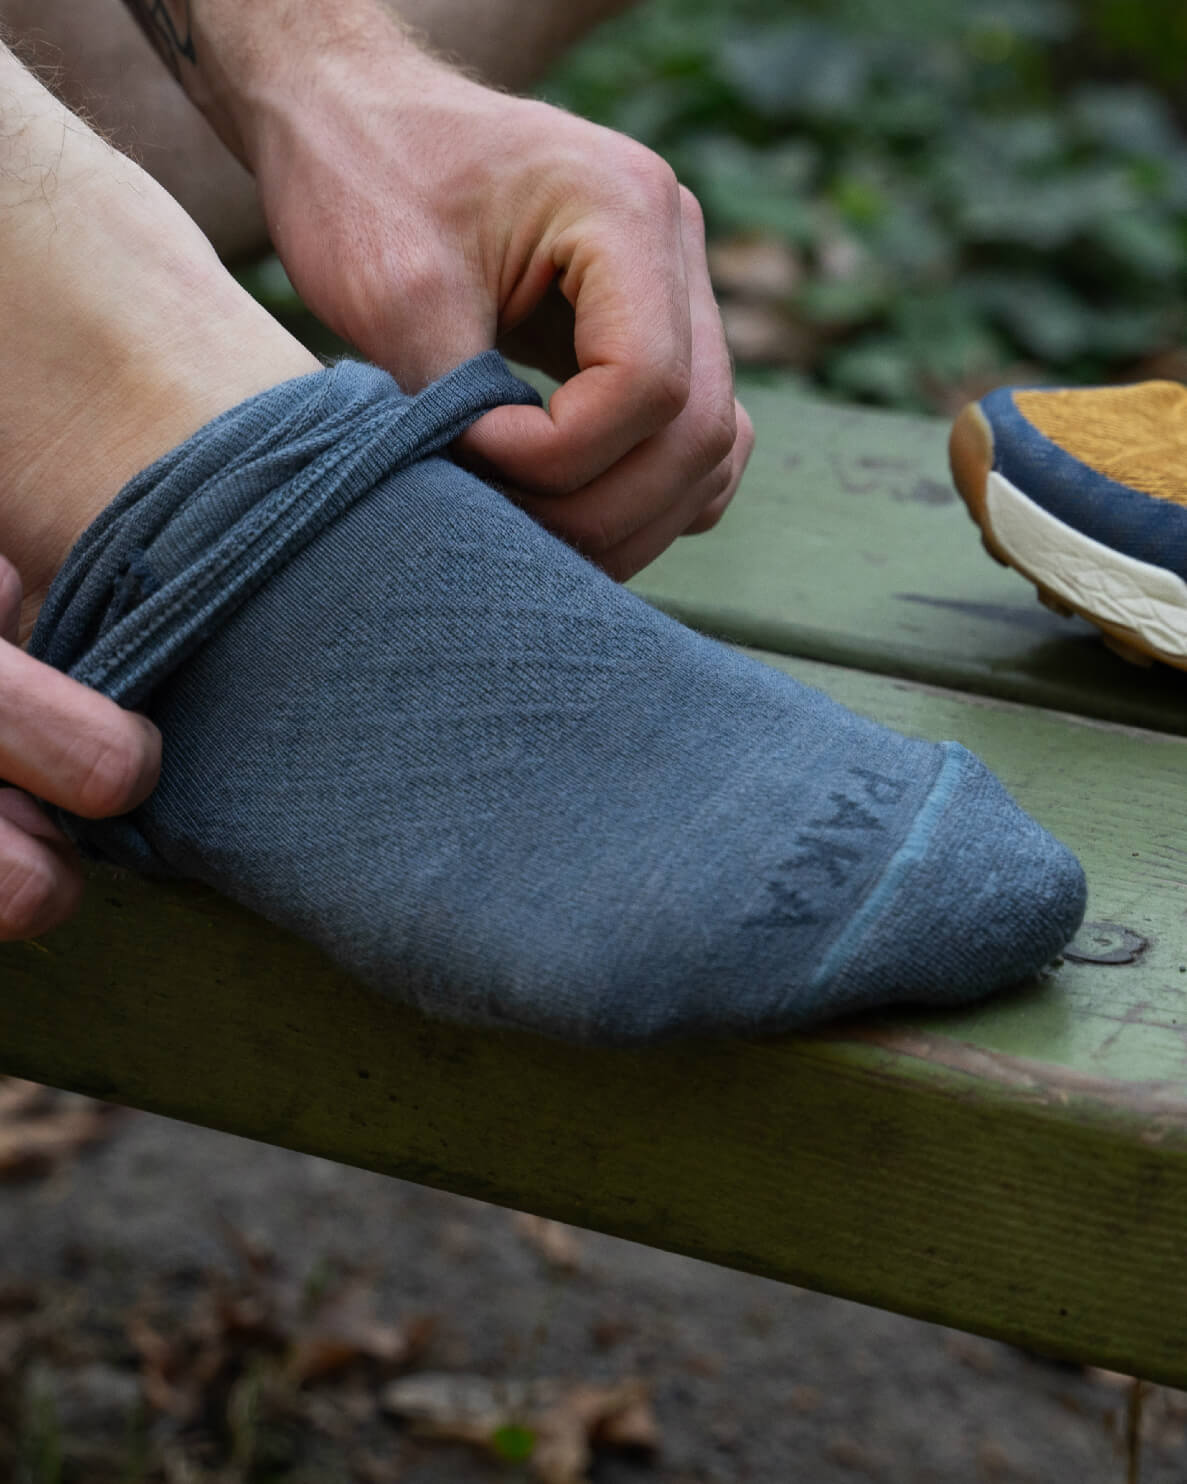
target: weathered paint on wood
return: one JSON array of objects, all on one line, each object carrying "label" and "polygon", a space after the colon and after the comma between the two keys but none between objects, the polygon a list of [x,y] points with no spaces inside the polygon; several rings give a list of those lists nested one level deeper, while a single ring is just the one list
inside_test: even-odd
[{"label": "weathered paint on wood", "polygon": [[206,892],[98,876],[79,920],[42,943],[0,946],[0,1069],[529,1210],[1066,1355],[1187,1385],[1187,1267],[1187,972],[1187,858],[1181,826],[1187,743],[917,687],[903,682],[787,659],[771,661],[884,720],[927,735],[960,737],[998,769],[1016,795],[1083,855],[1093,885],[1090,915],[1149,941],[1125,963],[1066,962],[1045,982],[975,1011],[875,1018],[767,1043],[694,1044],[658,1051],[579,1052],[528,1036],[471,1032],[429,1022],[351,983],[316,953]]},{"label": "weathered paint on wood", "polygon": [[[1082,1076],[1115,1079],[1126,1087],[1164,1082],[1187,1097],[1187,832],[1182,801],[1187,795],[1187,739],[1088,721],[1013,704],[978,700],[901,681],[883,681],[839,668],[819,667],[825,689],[848,705],[909,733],[964,741],[1002,777],[1016,797],[1081,857],[1089,880],[1088,928],[1077,940],[1077,950],[1088,957],[1129,961],[1096,963],[1068,960],[1047,987],[1020,998],[995,1000],[960,1016],[960,1037],[983,1050],[1060,1064]],[[787,661],[781,667],[803,676],[815,667]],[[943,1031],[948,1021],[939,1017],[928,1026]]]},{"label": "weathered paint on wood", "polygon": [[1061,620],[1038,604],[1030,583],[990,561],[949,480],[946,455],[947,421],[865,410],[813,400],[777,382],[741,388],[759,437],[741,492],[712,536],[680,541],[632,584],[641,594],[695,626],[738,643],[1125,723],[1177,732],[1187,729],[1187,675],[1167,668],[1136,670],[1107,650],[1087,623]]}]

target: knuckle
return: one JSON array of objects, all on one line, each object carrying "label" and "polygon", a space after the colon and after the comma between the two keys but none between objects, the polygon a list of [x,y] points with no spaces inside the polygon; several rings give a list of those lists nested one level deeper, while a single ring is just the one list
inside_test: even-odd
[{"label": "knuckle", "polygon": [[666,202],[678,204],[680,200],[678,180],[671,166],[652,150],[633,140],[623,138],[614,166],[618,180],[632,188],[640,200],[652,206],[659,197]]},{"label": "knuckle", "polygon": [[598,564],[605,573],[615,582],[624,583],[636,574],[645,563],[631,560],[626,554],[607,553],[599,559]]},{"label": "knuckle", "polygon": [[726,509],[724,502],[720,507],[714,502],[701,513],[696,520],[688,529],[687,534],[704,534],[710,532],[718,525]]},{"label": "knuckle", "polygon": [[599,557],[615,548],[626,534],[612,517],[604,512],[592,511],[583,515],[579,521],[573,522],[567,537],[571,544],[580,552],[586,555]]},{"label": "knuckle", "polygon": [[74,811],[85,818],[101,819],[117,815],[131,807],[142,775],[145,760],[143,751],[131,735],[122,734],[118,736],[110,735],[92,743],[81,768],[75,792]]},{"label": "knuckle", "polygon": [[737,442],[741,464],[745,465],[754,449],[756,436],[753,422],[741,404],[736,404]]},{"label": "knuckle", "polygon": [[714,467],[725,467],[737,441],[737,426],[732,405],[719,413],[712,420],[706,434],[705,452]]},{"label": "knuckle", "polygon": [[707,502],[705,506],[687,528],[686,533],[691,535],[707,533],[717,526],[732,502],[737,490],[737,481],[728,477],[722,490],[714,497]]},{"label": "knuckle", "polygon": [[10,615],[20,607],[23,597],[23,584],[15,567],[4,557],[0,555],[0,618]]},{"label": "knuckle", "polygon": [[37,934],[59,918],[55,910],[58,894],[58,881],[49,862],[38,857],[0,862],[0,940],[15,941]]},{"label": "knuckle", "polygon": [[738,431],[732,403],[705,413],[698,427],[695,442],[695,452],[699,467],[706,471],[713,471],[726,464],[737,442]]},{"label": "knuckle", "polygon": [[675,420],[687,406],[691,393],[691,367],[686,358],[668,360],[652,369],[639,393],[639,399],[649,420],[659,425],[664,425]]},{"label": "knuckle", "polygon": [[705,222],[703,209],[698,199],[688,187],[680,185],[678,189],[680,205],[685,229],[696,233],[703,237],[705,229]]},{"label": "knuckle", "polygon": [[604,555],[626,547],[639,532],[650,523],[662,505],[658,503],[655,492],[649,491],[645,499],[638,490],[619,490],[617,498],[586,499],[578,502],[579,507],[567,513],[563,531],[553,526],[554,531],[582,554],[604,565]]},{"label": "knuckle", "polygon": [[[558,449],[542,453],[534,460],[531,471],[530,489],[532,493],[547,500],[574,494],[581,487],[582,479],[574,459]],[[566,510],[556,511],[534,507],[532,512],[537,519],[552,528],[553,524],[567,526],[570,522],[570,513]]]},{"label": "knuckle", "polygon": [[707,491],[708,498],[706,504],[711,504],[727,491],[734,482],[736,475],[732,460],[724,459],[714,468],[709,477]]}]

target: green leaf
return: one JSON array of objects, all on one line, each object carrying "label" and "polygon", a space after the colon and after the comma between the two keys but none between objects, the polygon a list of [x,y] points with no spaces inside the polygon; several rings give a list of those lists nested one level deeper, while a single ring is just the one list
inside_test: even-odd
[{"label": "green leaf", "polygon": [[773,119],[804,117],[835,120],[852,119],[857,113],[871,73],[872,55],[859,38],[843,35],[831,27],[815,22],[807,22],[737,40],[727,45],[722,62],[723,72],[745,102],[761,115]]},{"label": "green leaf", "polygon": [[1132,182],[1125,171],[1115,166],[1097,166],[1026,180],[1000,170],[986,173],[979,182],[969,181],[957,222],[971,241],[1019,244],[1045,251],[1062,247],[1095,228],[1103,216],[1131,211],[1136,204]]},{"label": "green leaf", "polygon": [[852,396],[901,407],[917,406],[919,401],[915,370],[901,343],[889,336],[872,337],[832,353],[826,365],[826,374],[830,385]]},{"label": "green leaf", "polygon": [[1090,306],[1058,282],[1035,274],[983,274],[965,284],[974,302],[1005,327],[1024,350],[1043,359],[1057,362],[1069,359],[1089,348],[1093,341],[1094,318]]},{"label": "green leaf", "polygon": [[946,277],[955,269],[959,246],[936,214],[926,206],[901,197],[890,202],[887,210],[867,239],[876,258],[883,263],[901,271],[911,279]]},{"label": "green leaf", "polygon": [[854,225],[866,225],[876,222],[886,214],[890,203],[877,184],[867,176],[856,174],[842,174],[834,177],[830,187],[830,198],[841,214]]},{"label": "green leaf", "polygon": [[804,318],[812,323],[831,328],[846,328],[867,323],[885,310],[893,298],[894,284],[877,264],[867,264],[850,276],[842,278],[817,277],[808,280],[795,297],[795,307]]},{"label": "green leaf", "polygon": [[1182,271],[1185,259],[1181,225],[1151,210],[1104,214],[1094,223],[1091,234],[1117,264],[1139,277],[1163,281],[1170,280]]},{"label": "green leaf", "polygon": [[1064,0],[991,0],[991,3],[966,6],[973,28],[992,26],[1029,41],[1060,42],[1067,40],[1076,29],[1077,15],[1075,7]]},{"label": "green leaf", "polygon": [[809,143],[793,143],[774,151],[760,151],[724,135],[698,139],[672,156],[675,167],[699,197],[711,227],[732,231],[763,230],[797,243],[809,243],[815,236],[819,211],[805,190],[816,168],[816,151]]},{"label": "green leaf", "polygon": [[517,1463],[524,1462],[530,1459],[536,1447],[537,1437],[532,1429],[510,1422],[497,1429],[492,1435],[490,1441],[491,1447],[497,1456],[506,1462]]},{"label": "green leaf", "polygon": [[1069,119],[1081,137],[1092,144],[1127,155],[1160,159],[1182,151],[1182,140],[1168,104],[1148,88],[1134,85],[1122,86],[1087,85],[1079,88],[1072,94],[1068,110]]}]

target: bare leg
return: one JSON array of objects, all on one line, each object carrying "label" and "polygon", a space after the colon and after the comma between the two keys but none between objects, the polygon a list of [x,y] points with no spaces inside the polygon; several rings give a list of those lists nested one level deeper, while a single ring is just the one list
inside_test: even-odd
[{"label": "bare leg", "polygon": [[0,0],[0,27],[15,43],[18,53],[71,109],[91,121],[116,147],[133,157],[168,190],[210,237],[221,257],[228,261],[254,257],[267,249],[267,233],[252,177],[228,151],[168,73],[120,0]]},{"label": "bare leg", "polygon": [[538,0],[385,0],[386,5],[425,39],[433,50],[476,72],[490,83],[518,92],[528,88],[540,78],[549,65],[599,23],[629,8],[637,0],[561,0],[561,4]]},{"label": "bare leg", "polygon": [[18,567],[27,594],[20,628],[27,633],[50,581],[77,537],[129,478],[215,416],[255,392],[318,367],[318,363],[245,293],[221,266],[201,232],[170,197],[138,167],[104,142],[46,90],[0,45],[0,319],[6,330],[0,341],[0,551]]},{"label": "bare leg", "polygon": [[[70,108],[84,115],[120,149],[132,155],[173,195],[206,233],[225,262],[248,259],[268,250],[268,236],[251,177],[232,157],[162,65],[119,0],[0,0],[0,28],[18,39],[21,58],[35,68]],[[628,7],[634,0],[567,0],[561,5],[536,0],[385,0],[431,47],[500,86],[518,89],[528,86],[569,45],[602,20]]]}]

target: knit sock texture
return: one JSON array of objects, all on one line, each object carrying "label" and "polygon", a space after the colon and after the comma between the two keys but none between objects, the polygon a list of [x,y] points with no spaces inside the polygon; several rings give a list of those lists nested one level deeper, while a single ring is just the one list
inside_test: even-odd
[{"label": "knit sock texture", "polygon": [[959,745],[908,740],[658,613],[557,541],[500,494],[435,453],[486,408],[532,395],[489,353],[410,399],[382,372],[350,362],[274,388],[219,418],[134,480],[83,537],[52,587],[31,652],[154,719],[166,738],[161,783],[143,807],[117,821],[62,820],[89,854],[150,873],[198,879],[316,943],[371,985],[430,1014],[475,1024],[520,1027],[577,1042],[644,1042],[678,1035],[777,1032],[897,999],[957,1004],[1029,977],[1068,941],[1083,914],[1084,881],[1074,857],[1019,809],[985,768]]}]

